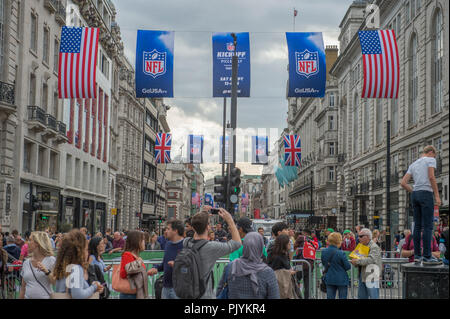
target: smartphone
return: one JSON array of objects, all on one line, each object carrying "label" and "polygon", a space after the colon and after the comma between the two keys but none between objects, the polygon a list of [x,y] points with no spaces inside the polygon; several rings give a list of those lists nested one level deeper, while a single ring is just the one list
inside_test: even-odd
[{"label": "smartphone", "polygon": [[210,211],[210,214],[217,215],[218,215],[219,211],[219,209],[212,208]]}]

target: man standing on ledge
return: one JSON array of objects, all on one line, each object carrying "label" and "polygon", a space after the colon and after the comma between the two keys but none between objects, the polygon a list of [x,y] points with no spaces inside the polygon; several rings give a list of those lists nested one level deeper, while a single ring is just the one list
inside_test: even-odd
[{"label": "man standing on ledge", "polygon": [[[432,146],[426,146],[423,151],[421,157],[412,164],[410,166],[406,174],[401,181],[401,186],[409,192],[412,193],[411,198],[411,202],[414,212],[414,228],[413,232],[414,248],[414,260],[416,264],[433,265],[443,263],[438,259],[431,255],[431,242],[433,234],[433,225],[434,205],[441,206],[441,202],[435,177],[436,161],[436,149]],[[421,237],[423,227],[423,260],[421,249]],[[408,185],[411,176],[414,180],[414,188]],[[434,194],[434,202],[433,199],[433,192]]]}]

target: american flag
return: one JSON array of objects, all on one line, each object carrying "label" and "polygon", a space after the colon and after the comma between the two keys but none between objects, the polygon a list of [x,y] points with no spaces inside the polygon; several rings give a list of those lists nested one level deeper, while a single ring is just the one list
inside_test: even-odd
[{"label": "american flag", "polygon": [[300,136],[294,135],[286,135],[288,136],[284,136],[285,154],[285,165],[288,166],[300,166],[301,156],[301,143]]},{"label": "american flag", "polygon": [[156,138],[155,151],[155,158],[157,163],[162,164],[170,163],[171,161],[170,155],[171,147],[171,134],[167,133],[158,133]]},{"label": "american flag", "polygon": [[360,31],[359,35],[363,57],[364,81],[362,94],[362,98],[384,98],[397,99],[399,91],[400,66],[398,48],[394,30],[371,30],[369,31]]},{"label": "american flag", "polygon": [[294,10],[294,17],[296,17],[298,13],[298,12],[295,8]]},{"label": "american flag", "polygon": [[63,27],[61,35],[61,41],[59,57],[59,63],[58,90],[60,99],[75,99],[73,98],[87,99],[96,98],[96,72],[99,32],[99,28]]}]

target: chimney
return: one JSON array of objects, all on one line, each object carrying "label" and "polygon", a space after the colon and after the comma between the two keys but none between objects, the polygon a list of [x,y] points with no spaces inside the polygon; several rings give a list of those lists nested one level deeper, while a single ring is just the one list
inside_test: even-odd
[{"label": "chimney", "polygon": [[330,76],[329,73],[331,69],[336,61],[338,57],[338,46],[336,45],[327,45],[325,49],[326,57],[326,62],[327,76],[326,80],[328,81]]}]

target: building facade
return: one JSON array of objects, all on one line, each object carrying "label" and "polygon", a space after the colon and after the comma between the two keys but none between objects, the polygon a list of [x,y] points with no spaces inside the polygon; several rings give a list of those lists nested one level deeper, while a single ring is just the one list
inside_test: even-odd
[{"label": "building facade", "polygon": [[[338,227],[347,228],[360,224],[386,230],[392,234],[411,227],[412,217],[409,196],[400,186],[400,181],[410,164],[418,158],[424,146],[433,145],[438,149],[436,174],[443,205],[440,210],[444,223],[448,224],[449,124],[449,84],[448,71],[449,2],[437,0],[375,1],[380,8],[381,29],[394,29],[398,45],[400,65],[400,90],[398,99],[360,99],[363,83],[362,58],[357,31],[365,28],[363,11],[368,3],[356,0],[349,8],[340,26],[340,56],[330,72],[338,81],[340,101],[339,106],[339,130],[338,134],[339,156],[344,162],[337,181],[338,201],[340,208],[338,216]],[[386,192],[386,175],[390,176],[390,202],[391,221],[387,221]],[[386,163],[387,138],[390,138],[391,152],[390,161],[392,170],[387,174]],[[387,137],[387,120],[390,120],[390,136]]]}]

